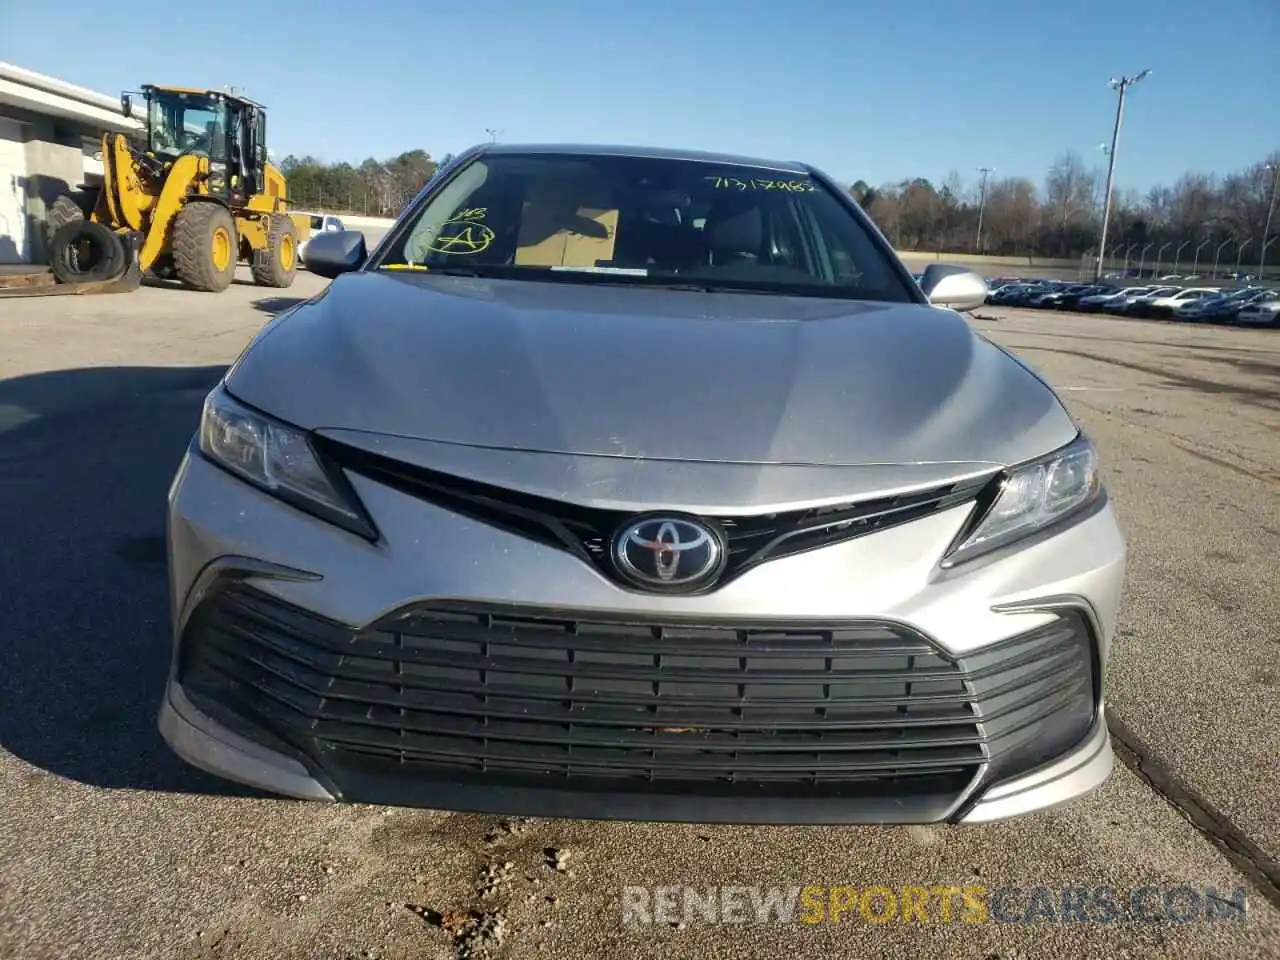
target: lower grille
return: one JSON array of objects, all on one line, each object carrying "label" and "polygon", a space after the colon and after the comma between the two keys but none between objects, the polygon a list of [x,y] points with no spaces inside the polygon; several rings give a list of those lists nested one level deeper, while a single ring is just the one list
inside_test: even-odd
[{"label": "lower grille", "polygon": [[960,661],[946,656],[923,637],[897,624],[865,621],[803,624],[663,622],[445,602],[407,609],[362,632],[322,620],[239,584],[208,598],[192,618],[182,644],[179,680],[202,708],[260,729],[263,743],[287,742],[341,782],[343,770],[373,771],[400,777],[567,789],[734,795],[930,798],[944,811],[968,789],[986,763],[1003,778],[1040,763],[1085,736],[1093,717],[1092,645],[1085,624],[1074,615]]}]

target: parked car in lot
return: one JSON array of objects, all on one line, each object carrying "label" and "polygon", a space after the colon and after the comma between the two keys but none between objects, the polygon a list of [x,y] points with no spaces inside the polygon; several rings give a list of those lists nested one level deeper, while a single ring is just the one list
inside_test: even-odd
[{"label": "parked car in lot", "polygon": [[1203,317],[1207,311],[1220,302],[1226,300],[1226,294],[1221,291],[1214,291],[1197,298],[1193,297],[1184,299],[1174,304],[1167,314],[1172,318],[1181,321],[1196,321]]},{"label": "parked car in lot", "polygon": [[1029,282],[1025,280],[1016,279],[995,285],[989,284],[988,303],[996,304],[1013,305],[1013,301],[1040,293],[1046,288],[1040,282]]},{"label": "parked car in lot", "polygon": [[1145,287],[1136,287],[1093,294],[1081,297],[1076,306],[1077,310],[1083,312],[1093,312],[1105,310],[1112,306],[1119,306],[1132,299],[1151,293],[1156,288],[1149,286]]},{"label": "parked car in lot", "polygon": [[1134,297],[1108,307],[1108,312],[1120,313],[1131,316],[1144,316],[1152,303],[1157,300],[1176,294],[1181,288],[1174,286],[1157,286],[1142,296]]},{"label": "parked car in lot", "polygon": [[1063,308],[1069,297],[1073,300],[1090,289],[1090,285],[1080,284],[1074,284],[1055,288],[1032,299],[1029,305],[1040,308],[1049,309],[1058,309]]},{"label": "parked car in lot", "polygon": [[1003,286],[991,294],[988,303],[1009,306],[1017,306],[1025,304],[1028,299],[1046,291],[1042,285],[1030,283],[1014,283]]},{"label": "parked car in lot", "polygon": [[1176,309],[1188,303],[1208,298],[1221,296],[1221,291],[1215,288],[1185,288],[1163,297],[1154,298],[1146,306],[1143,315],[1156,318],[1165,318],[1172,317]]},{"label": "parked car in lot", "polygon": [[1092,284],[1081,287],[1069,288],[1061,293],[1056,300],[1056,308],[1064,310],[1077,310],[1082,299],[1089,296],[1099,295],[1104,296],[1114,294],[1117,290],[1113,285]]},{"label": "parked car in lot", "polygon": [[1234,323],[1239,326],[1249,326],[1280,327],[1280,292],[1274,291],[1265,291],[1238,311],[1234,319]]},{"label": "parked car in lot", "polygon": [[1260,297],[1266,291],[1256,288],[1246,288],[1216,297],[1207,297],[1186,304],[1175,311],[1175,318],[1192,322],[1231,323],[1241,309]]},{"label": "parked car in lot", "polygon": [[1103,487],[1095,449],[1054,391],[1025,364],[978,334],[960,313],[984,302],[983,280],[966,269],[931,264],[918,284],[842,185],[807,165],[675,151],[486,144],[459,157],[412,201],[372,256],[359,232],[322,233],[310,240],[310,269],[334,280],[320,295],[274,317],[215,387],[170,491],[167,532],[174,643],[159,728],[176,753],[212,773],[294,797],[523,815],[711,822],[984,822],[1050,807],[1095,789],[1113,768],[1102,690],[1125,572],[1125,544]]},{"label": "parked car in lot", "polygon": [[1000,277],[996,278],[989,278],[987,282],[989,290],[994,291],[1012,285],[1024,284],[1028,283],[1027,278],[1021,277]]},{"label": "parked car in lot", "polygon": [[1015,294],[1011,300],[1010,305],[1022,307],[1038,306],[1039,300],[1059,289],[1057,284],[1041,282],[1023,289]]}]

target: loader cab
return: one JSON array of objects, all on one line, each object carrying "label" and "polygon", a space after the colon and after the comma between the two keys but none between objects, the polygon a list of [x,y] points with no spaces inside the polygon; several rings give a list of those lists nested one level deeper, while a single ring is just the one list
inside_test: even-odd
[{"label": "loader cab", "polygon": [[245,98],[217,91],[147,85],[142,90],[147,102],[146,138],[148,151],[163,160],[172,160],[183,154],[196,153],[209,157],[210,172],[207,188],[209,193],[227,200],[232,207],[243,206],[249,198],[263,190],[267,157],[265,133],[265,107]]}]

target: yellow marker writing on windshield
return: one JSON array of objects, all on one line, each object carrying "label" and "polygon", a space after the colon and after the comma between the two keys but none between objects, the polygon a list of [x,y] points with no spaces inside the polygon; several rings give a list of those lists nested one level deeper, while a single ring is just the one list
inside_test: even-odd
[{"label": "yellow marker writing on windshield", "polygon": [[487,249],[496,237],[494,231],[484,224],[465,220],[452,220],[442,225],[440,234],[430,241],[429,249],[437,253],[456,255],[471,255],[480,253]]}]

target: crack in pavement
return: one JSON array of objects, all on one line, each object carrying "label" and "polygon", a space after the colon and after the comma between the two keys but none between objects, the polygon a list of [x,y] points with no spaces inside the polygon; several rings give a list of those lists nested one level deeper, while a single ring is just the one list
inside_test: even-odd
[{"label": "crack in pavement", "polygon": [[1245,876],[1258,893],[1276,907],[1280,909],[1280,864],[1236,826],[1233,821],[1159,759],[1140,737],[1118,716],[1108,713],[1108,724],[1116,756],[1132,771],[1193,825]]}]

